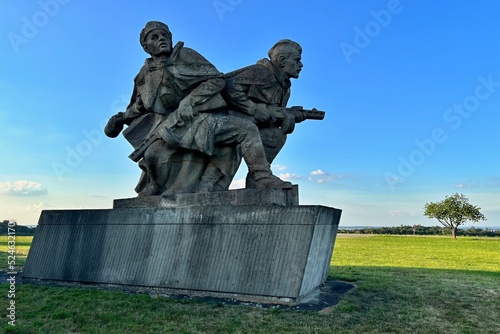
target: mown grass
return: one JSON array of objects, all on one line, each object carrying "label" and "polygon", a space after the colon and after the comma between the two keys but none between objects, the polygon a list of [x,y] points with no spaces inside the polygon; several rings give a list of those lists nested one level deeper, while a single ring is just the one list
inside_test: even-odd
[{"label": "mown grass", "polygon": [[358,289],[342,300],[336,310],[348,309],[347,314],[362,321],[368,321],[372,323],[362,330],[366,332],[381,333],[393,332],[400,333],[497,333],[500,323],[498,316],[500,308],[500,238],[461,238],[454,240],[449,237],[388,236],[350,237],[338,236],[330,274],[339,279],[356,282]]},{"label": "mown grass", "polygon": [[[25,263],[26,259],[33,237],[34,236],[15,236],[15,258],[16,268],[21,268]],[[9,253],[8,240],[9,240],[7,236],[0,236],[0,270],[8,270],[8,259]]]},{"label": "mown grass", "polygon": [[337,239],[338,243],[334,250],[333,265],[338,266],[386,266],[408,268],[421,268],[488,271],[495,272],[500,271],[500,238],[464,237],[454,240],[450,237],[432,236],[387,236],[373,235],[366,237],[353,237],[349,235],[340,235]]},{"label": "mown grass", "polygon": [[[4,331],[16,333],[454,333],[497,333],[500,326],[500,258],[500,239],[459,238],[456,242],[450,238],[397,236],[348,237],[338,236],[329,277],[352,282],[357,287],[345,294],[339,304],[324,312],[296,311],[283,308],[267,309],[238,305],[179,300],[142,294],[132,294],[88,288],[53,287],[24,284],[17,286],[16,302],[18,319],[16,328],[2,324]],[[0,317],[5,320],[6,312],[3,303],[0,307]],[[7,285],[1,285],[0,294],[6,297]]]}]

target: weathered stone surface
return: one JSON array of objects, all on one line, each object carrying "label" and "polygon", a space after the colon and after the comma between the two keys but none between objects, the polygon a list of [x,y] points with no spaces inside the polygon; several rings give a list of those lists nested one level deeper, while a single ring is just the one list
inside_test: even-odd
[{"label": "weathered stone surface", "polygon": [[[255,64],[225,74],[226,84],[222,94],[228,104],[231,114],[250,119],[257,124],[266,154],[267,162],[272,163],[286,142],[287,136],[293,132],[296,124],[307,119],[316,119],[320,120],[324,118],[326,112],[315,110],[307,110],[300,106],[286,108],[291,92],[291,78],[298,78],[303,66],[301,61],[302,47],[295,41],[284,39],[274,44],[268,52],[269,59],[265,58],[260,60]],[[250,170],[246,179],[246,188],[255,187],[255,176]]]},{"label": "weathered stone surface", "polygon": [[23,277],[41,279],[147,286],[193,291],[205,291],[225,294],[252,295],[296,301],[325,281],[331,258],[341,210],[320,206],[217,206],[213,205],[163,208],[124,208],[104,210],[43,210],[23,273]]},{"label": "weathered stone surface", "polygon": [[[307,119],[323,119],[324,112],[297,107],[285,108],[290,94],[291,78],[297,78],[302,68],[300,44],[289,40],[278,41],[269,52],[269,59],[225,75],[199,53],[179,42],[174,46],[168,25],[151,20],[140,33],[140,44],[150,56],[135,78],[131,101],[124,112],[120,112],[110,118],[104,131],[111,139],[122,133],[134,149],[130,157],[143,171],[136,189],[138,198],[115,200],[113,210],[61,210],[43,211],[23,273],[26,278],[154,287],[207,293],[232,294],[294,300],[298,300],[325,281],[341,214],[341,210],[319,206],[298,206],[298,187],[273,175],[270,166],[297,123]],[[248,168],[245,190],[226,192],[243,158]]]},{"label": "weathered stone surface", "polygon": [[242,160],[244,160],[253,178],[252,188],[259,189],[284,188],[290,189],[292,184],[273,175],[270,167],[259,131],[255,123],[246,118],[230,115],[226,103],[221,94],[225,86],[224,74],[195,50],[185,47],[183,42],[179,42],[174,46],[172,42],[172,34],[165,23],[150,20],[140,33],[140,42],[145,52],[150,55],[136,77],[131,101],[124,112],[120,112],[110,118],[104,130],[106,135],[113,138],[118,136],[126,125],[123,134],[135,149],[129,158],[138,163],[143,172],[135,190],[141,196],[173,195],[182,193],[215,192],[227,190]]},{"label": "weathered stone surface", "polygon": [[148,196],[114,200],[113,204],[113,208],[143,208],[148,207],[152,208],[161,207],[194,206],[221,205],[299,205],[298,194],[298,186],[296,185],[291,189],[282,189],[278,188],[266,190],[248,189],[241,189],[223,192],[205,193],[193,193],[179,194],[166,197],[162,196]]}]

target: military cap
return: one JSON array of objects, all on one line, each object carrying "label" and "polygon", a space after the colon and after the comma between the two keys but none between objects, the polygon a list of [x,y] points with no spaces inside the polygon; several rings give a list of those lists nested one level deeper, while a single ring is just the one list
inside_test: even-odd
[{"label": "military cap", "polygon": [[145,42],[145,41],[147,34],[153,30],[157,29],[161,29],[166,31],[171,39],[172,35],[167,25],[161,22],[157,21],[149,21],[146,25],[142,30],[140,34],[140,42],[142,46]]}]

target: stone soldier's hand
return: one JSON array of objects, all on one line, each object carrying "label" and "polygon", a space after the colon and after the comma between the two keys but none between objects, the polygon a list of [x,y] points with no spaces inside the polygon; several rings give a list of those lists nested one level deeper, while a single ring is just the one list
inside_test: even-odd
[{"label": "stone soldier's hand", "polygon": [[290,108],[294,111],[294,115],[295,121],[297,123],[304,121],[306,119],[306,115],[304,111],[302,106],[293,106]]},{"label": "stone soldier's hand", "polygon": [[268,121],[272,118],[271,114],[267,108],[265,104],[261,103],[257,103],[259,104],[256,104],[256,108],[254,114],[254,119],[255,119],[257,123],[263,123]]},{"label": "stone soldier's hand", "polygon": [[111,138],[114,138],[118,136],[123,129],[124,125],[126,124],[126,120],[123,112],[120,112],[115,115],[112,116],[105,127],[104,131],[107,136]]},{"label": "stone soldier's hand", "polygon": [[118,112],[118,113],[114,115],[110,118],[109,122],[113,122],[114,124],[119,126],[120,125],[124,125],[126,122],[125,115],[124,117],[124,112]]},{"label": "stone soldier's hand", "polygon": [[195,117],[195,113],[191,104],[191,100],[189,96],[188,96],[182,100],[179,105],[178,112],[179,110],[179,115],[183,121],[187,121],[191,120],[194,115]]}]

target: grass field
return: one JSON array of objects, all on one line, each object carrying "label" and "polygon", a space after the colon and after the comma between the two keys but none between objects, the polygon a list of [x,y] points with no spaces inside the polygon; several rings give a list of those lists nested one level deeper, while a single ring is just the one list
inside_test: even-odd
[{"label": "grass field", "polygon": [[[500,326],[500,238],[460,238],[454,242],[450,237],[378,236],[340,236],[337,240],[329,276],[335,279],[352,282],[356,287],[346,293],[339,304],[322,312],[296,311],[281,308],[267,309],[238,305],[177,300],[140,294],[132,294],[88,288],[47,287],[24,284],[16,287],[17,327],[7,326],[5,302],[8,288],[5,284],[0,287],[1,300],[0,315],[4,322],[0,328],[12,333],[454,333],[498,333]],[[6,261],[6,237],[0,237],[1,261]]]},{"label": "grass field", "polygon": [[[15,253],[16,258],[15,260],[16,264],[16,268],[21,268],[24,266],[26,259],[33,237],[31,236],[17,236],[15,239]],[[0,270],[7,270],[8,264],[8,236],[0,236]]]}]

